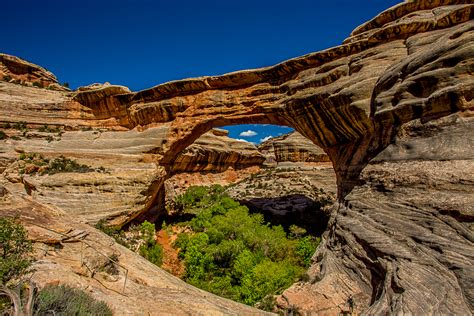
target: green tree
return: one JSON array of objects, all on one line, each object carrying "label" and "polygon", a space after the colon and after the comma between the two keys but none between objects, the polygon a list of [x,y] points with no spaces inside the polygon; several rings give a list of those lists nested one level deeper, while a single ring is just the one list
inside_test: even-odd
[{"label": "green tree", "polygon": [[248,208],[231,199],[223,193],[222,187],[193,187],[178,199],[184,213],[195,214],[193,218],[185,224],[191,231],[179,234],[174,246],[179,248],[179,257],[184,261],[185,267],[184,279],[189,283],[213,293],[251,305],[256,305],[270,311],[275,301],[273,296],[300,279],[317,245],[317,240],[310,236],[302,238],[306,231],[293,226],[290,239],[282,226],[272,226],[265,222],[262,214],[250,214]]},{"label": "green tree", "polygon": [[27,238],[27,233],[23,226],[14,220],[6,218],[0,218],[0,283],[5,284],[10,280],[22,275],[30,265],[31,261],[28,256],[32,249],[31,243]]},{"label": "green tree", "polygon": [[315,238],[310,236],[306,236],[299,240],[296,246],[295,250],[296,254],[300,257],[303,262],[305,266],[309,266],[311,263],[311,259],[316,250],[317,247],[320,241],[320,238]]},{"label": "green tree", "polygon": [[157,244],[155,240],[155,233],[156,235],[155,225],[145,220],[140,226],[140,231],[141,237],[145,243],[139,247],[139,254],[145,258],[149,261],[158,266],[161,266],[163,258],[163,250],[161,245]]},{"label": "green tree", "polygon": [[292,284],[300,277],[304,270],[304,269],[286,261],[278,263],[270,260],[264,260],[253,268],[250,273],[246,274],[242,280],[241,295],[241,299],[245,304],[253,305],[266,296],[271,293],[278,293]]}]

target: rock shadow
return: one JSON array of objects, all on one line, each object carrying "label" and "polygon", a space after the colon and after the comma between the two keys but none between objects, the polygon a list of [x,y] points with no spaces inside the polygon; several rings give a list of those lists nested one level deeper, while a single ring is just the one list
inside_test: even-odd
[{"label": "rock shadow", "polygon": [[282,225],[287,232],[291,225],[296,225],[305,229],[312,235],[320,236],[326,230],[329,218],[329,213],[325,211],[324,206],[334,203],[331,199],[325,198],[315,200],[301,194],[293,194],[284,196],[272,198],[253,198],[246,200],[238,200],[241,204],[247,206],[252,213],[260,213],[264,215],[265,222],[269,222],[273,225]]}]

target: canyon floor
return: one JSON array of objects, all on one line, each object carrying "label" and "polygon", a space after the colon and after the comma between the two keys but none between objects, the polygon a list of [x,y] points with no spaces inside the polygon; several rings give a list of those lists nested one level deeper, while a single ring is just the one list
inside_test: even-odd
[{"label": "canyon floor", "polygon": [[[312,258],[306,279],[293,285],[276,298],[278,307],[288,313],[337,315],[350,312],[373,315],[384,314],[438,314],[471,315],[474,311],[474,138],[474,5],[468,0],[423,0],[400,2],[353,30],[341,45],[288,60],[277,65],[221,75],[172,81],[136,93],[121,85],[93,84],[73,90],[60,85],[54,74],[44,68],[14,56],[0,53],[0,216],[18,219],[26,228],[35,248],[32,280],[41,288],[49,284],[67,284],[85,291],[108,304],[115,315],[258,315],[266,312],[197,289],[156,266],[93,227],[100,221],[118,228],[147,220],[153,222],[163,217],[172,198],[192,184],[235,183],[227,192],[250,208],[260,209],[285,223],[288,218],[323,232],[322,240]],[[233,139],[217,127],[240,124],[273,124],[291,127],[297,132],[263,144],[257,149],[254,145]],[[119,272],[113,275],[101,271],[111,257],[118,258]],[[311,205],[323,206],[322,210],[311,214]],[[318,216],[326,217],[325,224],[318,228]]]}]

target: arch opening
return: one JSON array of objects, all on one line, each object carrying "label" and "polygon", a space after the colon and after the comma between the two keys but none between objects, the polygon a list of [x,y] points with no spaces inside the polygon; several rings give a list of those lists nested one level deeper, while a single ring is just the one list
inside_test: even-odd
[{"label": "arch opening", "polygon": [[[329,207],[335,201],[337,189],[334,170],[327,154],[304,136],[288,127],[269,125],[237,125],[222,126],[218,129],[210,128],[176,156],[172,165],[168,166],[169,176],[164,185],[166,211],[157,221],[157,227],[167,227],[158,232],[159,240],[165,250],[164,268],[194,285],[213,293],[245,303],[245,299],[212,286],[228,278],[232,280],[227,286],[238,292],[243,285],[234,274],[222,276],[223,271],[232,271],[247,248],[255,252],[262,247],[254,249],[247,245],[248,240],[238,235],[226,235],[226,216],[239,215],[235,222],[229,222],[230,226],[244,226],[260,215],[262,226],[254,226],[255,231],[268,229],[269,239],[274,238],[275,231],[280,231],[288,241],[281,243],[281,247],[291,244],[295,247],[305,241],[309,251],[304,259],[298,255],[287,255],[297,261],[292,267],[304,271],[308,266],[320,237],[327,227],[329,215]],[[218,266],[204,272],[210,274],[199,281],[191,276],[190,260],[187,241],[204,235],[206,240],[199,249],[208,249],[211,253],[202,252],[203,257],[212,254],[212,265]],[[266,260],[283,269],[292,266],[287,262],[279,261],[270,255]],[[285,288],[302,279],[302,274],[289,276],[290,283],[285,284]],[[226,206],[212,204],[210,197],[220,202],[228,197],[236,202],[223,202]],[[264,297],[258,297],[259,307],[264,308]],[[249,268],[249,272],[259,266],[260,262]],[[186,203],[197,203],[191,207],[186,209]],[[220,234],[225,235],[224,241],[218,241]],[[208,283],[204,281],[207,277],[215,279]],[[204,207],[200,203],[210,203],[213,205]],[[227,249],[235,254],[229,256]],[[292,247],[287,253],[295,252]],[[174,259],[166,259],[167,254]],[[241,206],[234,206],[237,201]],[[217,231],[212,230],[216,224]],[[236,139],[228,136],[241,137]],[[276,136],[269,139],[269,135]]]}]

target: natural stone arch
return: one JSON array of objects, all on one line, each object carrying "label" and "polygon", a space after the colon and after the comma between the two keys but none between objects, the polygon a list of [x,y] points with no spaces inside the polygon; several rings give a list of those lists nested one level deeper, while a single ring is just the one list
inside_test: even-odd
[{"label": "natural stone arch", "polygon": [[[114,117],[121,124],[129,128],[159,125],[167,129],[166,144],[157,151],[159,161],[166,165],[198,135],[215,126],[241,122],[275,123],[291,126],[325,150],[331,158],[338,178],[339,202],[334,206],[330,225],[323,242],[314,257],[311,282],[296,287],[285,292],[286,307],[297,306],[304,312],[341,311],[339,307],[355,301],[359,311],[372,314],[389,313],[443,313],[468,314],[473,308],[472,297],[472,233],[468,229],[472,214],[472,199],[461,194],[472,189],[472,178],[461,180],[460,165],[453,160],[466,161],[467,170],[472,170],[472,146],[459,137],[451,151],[441,151],[452,157],[453,162],[436,151],[445,149],[451,135],[471,135],[474,128],[470,114],[474,106],[472,67],[474,58],[473,7],[470,1],[407,1],[388,10],[357,29],[341,46],[290,60],[272,67],[233,73],[222,76],[176,81],[136,93],[110,94],[93,102],[85,95],[79,94],[76,99],[100,117]],[[455,183],[448,182],[443,178],[436,178],[434,187],[416,175],[422,171],[428,180],[436,176],[430,171],[454,168],[444,176],[460,180]],[[465,202],[456,205],[452,198],[423,200],[423,195],[428,193],[436,197],[447,191]],[[409,150],[414,141],[422,150]],[[429,148],[429,141],[438,142],[437,148]]]}]

